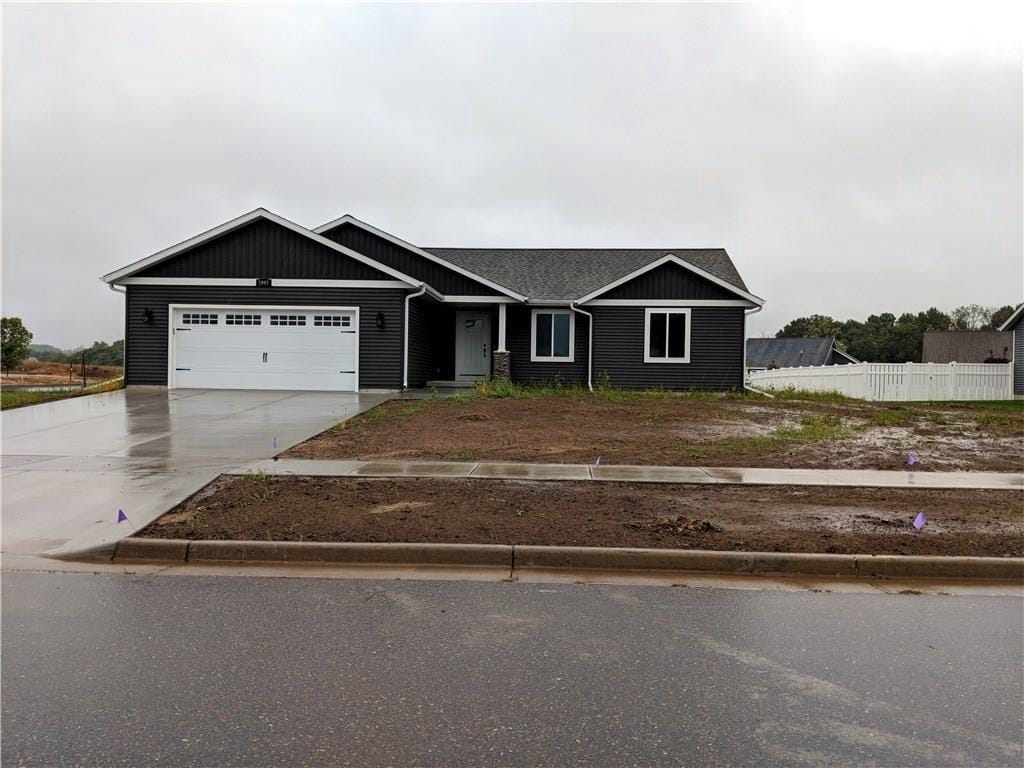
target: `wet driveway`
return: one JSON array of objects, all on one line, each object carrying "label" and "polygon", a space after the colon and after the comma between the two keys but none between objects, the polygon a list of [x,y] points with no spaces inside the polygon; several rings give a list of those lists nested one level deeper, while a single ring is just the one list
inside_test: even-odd
[{"label": "wet driveway", "polygon": [[[107,545],[145,525],[227,469],[258,459],[265,459],[383,401],[388,396],[332,393],[186,390],[126,390],[7,411],[2,414],[2,547],[5,568],[44,553],[64,555]],[[117,524],[118,510],[123,510],[129,521]]]}]

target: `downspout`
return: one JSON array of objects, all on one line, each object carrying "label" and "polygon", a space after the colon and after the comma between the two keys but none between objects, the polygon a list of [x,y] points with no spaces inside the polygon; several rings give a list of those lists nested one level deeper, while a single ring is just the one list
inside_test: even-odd
[{"label": "downspout", "polygon": [[588,390],[593,392],[592,375],[592,356],[594,329],[594,323],[592,314],[579,308],[574,302],[570,302],[570,309],[574,312],[584,315],[588,317],[588,355],[587,380]]},{"label": "downspout", "polygon": [[403,391],[408,389],[409,349],[409,318],[410,300],[425,294],[427,289],[426,283],[421,283],[418,291],[408,294],[405,298],[404,329],[403,328],[404,338],[403,382]]},{"label": "downspout", "polygon": [[[747,368],[746,364],[747,360],[746,351],[746,337],[743,340],[743,369],[742,373],[743,379],[743,386],[744,390],[750,391],[764,396],[774,400],[774,395],[764,391],[751,387],[747,383]],[[764,306],[757,306],[750,310],[745,310],[745,317],[744,332],[746,329],[746,318],[762,310]]]}]

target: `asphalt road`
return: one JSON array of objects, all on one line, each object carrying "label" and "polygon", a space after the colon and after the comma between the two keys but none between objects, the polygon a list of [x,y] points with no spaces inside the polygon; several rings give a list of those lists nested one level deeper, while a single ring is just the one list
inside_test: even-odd
[{"label": "asphalt road", "polygon": [[9,572],[3,574],[2,690],[3,765],[175,766],[380,765],[508,766],[811,765],[1021,765],[1024,617],[1020,598],[861,594],[561,585]]}]

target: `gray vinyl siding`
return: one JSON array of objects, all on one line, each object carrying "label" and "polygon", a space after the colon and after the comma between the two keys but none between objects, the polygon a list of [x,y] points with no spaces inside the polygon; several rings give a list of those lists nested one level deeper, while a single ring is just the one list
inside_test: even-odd
[{"label": "gray vinyl siding", "polygon": [[418,280],[423,281],[442,294],[451,295],[484,296],[501,295],[497,291],[396,244],[354,225],[346,223],[320,234],[326,237]]},{"label": "gray vinyl siding", "polygon": [[741,298],[733,292],[729,291],[677,264],[668,263],[653,269],[614,289],[600,296],[599,299],[665,299],[718,300],[735,300]]},{"label": "gray vinyl siding", "polygon": [[[406,292],[401,289],[381,289],[191,286],[128,285],[126,289],[126,384],[131,385],[167,385],[169,304],[354,306],[360,309],[359,334],[359,389],[399,389],[402,383],[402,354],[404,298]],[[375,324],[378,311],[384,313],[385,327],[379,330]],[[151,324],[144,323],[144,311],[152,310],[154,318]]]},{"label": "gray vinyl siding", "polygon": [[352,280],[394,280],[391,276],[322,244],[294,232],[274,222],[260,219],[152,266],[138,273],[139,277],[234,278],[326,279]]},{"label": "gray vinyl siding", "polygon": [[596,385],[606,372],[610,385],[627,388],[704,389],[718,390],[743,388],[744,314],[743,307],[691,307],[690,363],[644,363],[645,306],[611,307],[592,307],[595,328],[593,377]]},{"label": "gray vinyl siding", "polygon": [[[587,365],[589,321],[586,316],[576,313],[575,318],[574,362],[532,362],[530,345],[531,337],[531,307],[509,305],[507,312],[506,342],[510,355],[510,377],[514,382],[544,384],[557,380],[566,385],[587,385]],[[557,307],[541,308],[536,309],[565,309],[568,307]]]},{"label": "gray vinyl siding", "polygon": [[1013,327],[1013,391],[1015,395],[1024,395],[1024,315],[1022,315]]}]

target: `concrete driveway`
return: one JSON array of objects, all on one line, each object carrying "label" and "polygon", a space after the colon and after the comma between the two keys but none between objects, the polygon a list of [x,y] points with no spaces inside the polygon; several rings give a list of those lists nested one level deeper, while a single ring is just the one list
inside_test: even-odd
[{"label": "concrete driveway", "polygon": [[[5,567],[15,567],[42,554],[66,556],[110,545],[144,526],[226,470],[257,459],[265,459],[387,399],[387,395],[364,395],[331,393],[204,390],[126,390],[7,411],[0,415],[2,431],[2,550]],[[123,510],[129,522],[117,524],[118,510]]]}]

